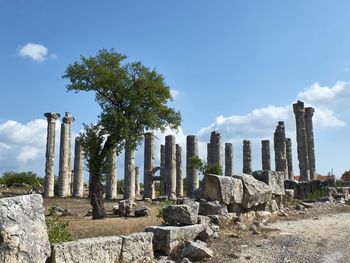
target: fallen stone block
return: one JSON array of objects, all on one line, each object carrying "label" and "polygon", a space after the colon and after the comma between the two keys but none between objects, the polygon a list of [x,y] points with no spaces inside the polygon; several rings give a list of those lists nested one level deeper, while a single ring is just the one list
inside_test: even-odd
[{"label": "fallen stone block", "polygon": [[200,203],[199,210],[199,214],[208,216],[209,215],[224,215],[228,214],[227,205],[218,201],[201,201]]},{"label": "fallen stone block", "polygon": [[181,226],[151,226],[146,228],[145,231],[154,233],[153,243],[153,247],[154,251],[160,252],[166,255],[170,255],[174,248],[186,241],[192,241],[196,239],[199,233],[203,231],[207,226],[207,224],[195,224],[197,225]]},{"label": "fallen stone block", "polygon": [[45,220],[43,202],[42,196],[37,194],[33,194],[29,195],[26,195],[0,199],[0,262],[12,263],[25,262],[33,262],[44,263],[51,254],[51,250]]},{"label": "fallen stone block", "polygon": [[289,204],[294,198],[294,189],[285,189],[285,203]]},{"label": "fallen stone block", "polygon": [[121,258],[121,262],[129,263],[136,262],[148,262],[154,258],[153,251],[153,246],[152,242],[154,234],[150,232],[146,233],[147,232],[142,232],[138,233],[134,233],[127,236],[122,236],[123,240]]},{"label": "fallen stone block", "polygon": [[146,206],[139,206],[141,207],[137,207],[135,210],[135,217],[139,217],[148,216],[150,215],[150,209]]},{"label": "fallen stone block", "polygon": [[204,224],[202,223],[206,224],[209,224],[211,221],[210,217],[201,215],[198,215],[197,218],[197,224]]},{"label": "fallen stone block", "polygon": [[243,173],[238,175],[234,175],[234,178],[237,178],[242,180],[243,184],[243,194],[242,207],[246,208],[250,208],[264,204],[271,200],[272,195],[272,191],[270,187],[266,184],[260,181],[255,179],[253,176],[246,174]]},{"label": "fallen stone block", "polygon": [[222,176],[210,174],[205,174],[204,181],[205,181],[204,185],[203,194],[204,198],[210,201],[214,201],[217,200],[226,204],[234,203],[241,204],[243,199],[243,186],[242,181],[238,178],[234,178],[230,176]]},{"label": "fallen stone block", "polygon": [[272,194],[279,195],[283,195],[285,194],[284,187],[284,172],[280,171],[266,170],[260,170],[252,172],[252,175],[254,178],[270,186],[271,190],[272,190]]},{"label": "fallen stone block", "polygon": [[122,249],[123,238],[119,236],[108,236],[106,237],[100,237],[81,239],[76,241],[56,243],[52,245],[52,263],[64,263],[68,262],[83,263],[92,263],[99,262],[110,263],[119,262]]},{"label": "fallen stone block", "polygon": [[197,219],[199,207],[199,203],[197,202],[192,202],[191,204],[185,205],[171,205],[163,209],[163,219],[167,224],[172,225],[192,225],[197,223]]},{"label": "fallen stone block", "polygon": [[206,242],[212,237],[214,233],[212,229],[208,226],[209,227],[206,227],[203,231],[199,233],[198,238],[200,240],[204,242]]},{"label": "fallen stone block", "polygon": [[206,243],[199,240],[198,240],[194,242],[186,242],[183,248],[182,248],[180,256],[183,258],[185,257],[191,260],[196,261],[203,260],[201,259],[213,257],[213,251],[209,248],[207,247]]}]

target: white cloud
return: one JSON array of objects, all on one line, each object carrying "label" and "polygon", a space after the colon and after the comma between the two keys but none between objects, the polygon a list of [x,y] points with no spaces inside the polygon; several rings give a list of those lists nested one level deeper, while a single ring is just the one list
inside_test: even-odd
[{"label": "white cloud", "polygon": [[49,58],[52,59],[57,59],[57,55],[53,54],[48,55],[48,48],[42,45],[38,44],[31,43],[27,43],[25,46],[21,47],[18,53],[18,55],[23,57],[27,57],[27,56],[33,59],[33,60],[41,62]]},{"label": "white cloud", "polygon": [[174,100],[176,97],[179,97],[177,96],[181,93],[177,90],[171,89],[170,92]]}]

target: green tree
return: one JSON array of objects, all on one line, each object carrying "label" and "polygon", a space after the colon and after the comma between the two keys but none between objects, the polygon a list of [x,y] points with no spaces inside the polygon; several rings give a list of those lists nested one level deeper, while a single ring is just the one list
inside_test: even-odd
[{"label": "green tree", "polygon": [[168,101],[172,99],[169,87],[165,85],[163,77],[154,70],[147,68],[141,62],[121,63],[128,57],[112,50],[101,49],[95,57],[88,57],[81,56],[80,61],[69,65],[62,77],[68,79],[67,91],[73,91],[77,93],[83,91],[95,93],[95,100],[99,104],[101,111],[96,124],[85,125],[85,131],[81,135],[81,144],[86,154],[88,167],[92,176],[90,185],[91,197],[91,204],[93,208],[93,219],[99,219],[105,217],[102,198],[104,189],[101,183],[101,179],[108,169],[108,154],[114,149],[119,153],[123,148],[134,150],[142,141],[145,131],[159,129],[163,131],[167,125],[175,130],[180,125],[181,119],[180,113],[167,106]]},{"label": "green tree", "polygon": [[6,172],[3,172],[3,175],[0,181],[2,184],[6,184],[9,188],[12,184],[17,183],[24,183],[32,186],[40,184],[44,185],[44,178],[41,178],[37,176],[37,174],[31,171],[23,172],[19,172],[10,171]]},{"label": "green tree", "polygon": [[349,170],[347,171],[346,171],[342,174],[341,179],[343,181],[350,181],[350,170]]}]

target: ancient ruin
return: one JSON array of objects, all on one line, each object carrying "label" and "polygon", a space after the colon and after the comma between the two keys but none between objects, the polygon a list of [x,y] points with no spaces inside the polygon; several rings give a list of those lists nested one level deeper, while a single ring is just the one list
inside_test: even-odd
[{"label": "ancient ruin", "polygon": [[270,141],[268,140],[263,140],[261,141],[262,145],[261,148],[262,154],[261,152],[262,158],[262,170],[271,170],[271,165],[270,148]]},{"label": "ancient ruin", "polygon": [[83,197],[84,171],[84,153],[81,146],[79,139],[81,138],[77,137],[75,139],[75,144],[74,165],[74,177],[73,184],[74,182],[73,189],[73,197],[81,198]]},{"label": "ancient ruin", "polygon": [[243,173],[252,175],[252,166],[251,149],[251,144],[249,140],[243,140]]},{"label": "ancient ruin", "polygon": [[178,197],[182,197],[183,195],[183,172],[182,151],[182,147],[178,144],[176,144],[176,196]]},{"label": "ancient ruin", "polygon": [[220,165],[222,168],[223,166],[222,147],[222,144],[221,135],[218,131],[213,131],[211,134],[210,141],[211,142],[207,144],[207,165],[209,166],[216,165]]},{"label": "ancient ruin", "polygon": [[234,174],[234,170],[233,153],[233,148],[232,143],[225,143],[225,176],[231,176]]},{"label": "ancient ruin", "polygon": [[135,197],[135,151],[126,148],[125,151],[124,172],[124,199],[134,199]]},{"label": "ancient ruin", "polygon": [[175,136],[171,135],[167,135],[165,138],[165,173],[166,189],[166,193],[165,193],[168,197],[170,199],[175,199],[176,197],[176,147]]},{"label": "ancient ruin", "polygon": [[[192,169],[186,168],[187,188],[187,196],[192,198],[194,196],[194,192],[199,186],[199,171],[196,169]],[[186,165],[188,168],[190,158],[197,156],[198,158],[198,140],[197,136],[193,135],[188,135],[186,141]]]},{"label": "ancient ruin", "polygon": [[284,172],[285,178],[286,180],[287,178],[288,173],[287,162],[286,149],[285,128],[284,123],[283,121],[279,121],[274,134],[274,142],[275,162],[275,170],[278,171]]},{"label": "ancient ruin", "polygon": [[144,148],[144,198],[151,198],[151,199],[155,198],[154,185],[153,176],[152,172],[155,166],[155,154],[154,135],[151,133],[146,133],[145,135]]},{"label": "ancient ruin", "polygon": [[114,149],[109,155],[109,162],[110,166],[109,169],[110,169],[106,177],[106,198],[107,200],[116,199],[117,197],[117,159],[116,152]]},{"label": "ancient ruin", "polygon": [[294,178],[293,168],[292,155],[292,145],[291,138],[286,138],[286,156],[287,160],[288,174],[288,178],[286,179],[293,180]]}]

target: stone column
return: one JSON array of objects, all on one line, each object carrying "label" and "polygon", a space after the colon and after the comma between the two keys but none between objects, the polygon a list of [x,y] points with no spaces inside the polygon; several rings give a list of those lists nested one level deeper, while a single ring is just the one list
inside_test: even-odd
[{"label": "stone column", "polygon": [[262,145],[262,170],[271,170],[271,166],[270,149],[270,141],[268,140],[263,140],[261,141]]},{"label": "stone column", "polygon": [[137,165],[135,168],[135,194],[136,196],[140,195],[140,169]]},{"label": "stone column", "polygon": [[[199,173],[198,169],[190,169],[186,168],[186,176],[187,192],[187,196],[191,198],[195,197],[194,196],[194,191],[198,189],[199,187]],[[190,158],[196,156],[198,157],[198,141],[197,136],[193,135],[188,135],[186,141],[186,165],[188,168]]]},{"label": "stone column", "polygon": [[124,174],[124,199],[134,199],[135,197],[135,154],[134,150],[129,150],[126,146],[125,151]]},{"label": "stone column", "polygon": [[106,183],[106,199],[109,200],[116,199],[117,197],[117,162],[116,149],[112,150],[108,157],[108,159],[110,166],[110,170],[107,174]]},{"label": "stone column", "polygon": [[183,169],[182,156],[182,147],[178,144],[176,144],[176,196],[178,197],[182,197],[183,195],[183,174],[182,167]]},{"label": "stone column", "polygon": [[73,190],[73,197],[82,198],[83,196],[84,173],[84,153],[81,146],[79,139],[79,137],[75,137],[75,145],[74,166],[74,178],[73,183],[74,181]]},{"label": "stone column", "polygon": [[304,103],[300,101],[297,101],[297,103],[293,104],[293,108],[295,116],[296,122],[296,128],[297,150],[298,156],[300,175],[300,181],[309,181],[310,179],[310,174],[308,154],[307,143],[306,131],[305,122],[305,114]]},{"label": "stone column", "polygon": [[292,151],[291,138],[286,138],[286,155],[287,159],[288,173],[288,178],[289,180],[293,180],[294,178],[293,170],[292,155]]},{"label": "stone column", "polygon": [[[145,133],[144,150],[144,198],[149,198],[153,199],[155,198],[155,194],[153,176],[151,172],[155,167],[155,154],[154,135],[151,133]],[[160,184],[162,183],[161,181]]]},{"label": "stone column", "polygon": [[59,172],[59,180],[58,193],[59,197],[67,197],[71,195],[70,191],[71,173],[71,164],[68,163],[71,157],[71,143],[69,142],[71,134],[71,128],[72,122],[76,119],[68,112],[66,112],[65,116],[62,120],[63,122],[61,125],[61,134],[60,149]]},{"label": "stone column", "polygon": [[46,157],[45,174],[44,196],[47,197],[53,197],[54,195],[54,168],[55,146],[55,135],[56,123],[56,119],[60,117],[60,113],[45,113],[44,115],[47,119],[48,124],[47,131]]},{"label": "stone column", "polygon": [[176,197],[176,161],[175,136],[171,135],[169,135],[165,137],[165,164],[166,186],[166,194],[169,198],[170,199],[175,199]]},{"label": "stone column", "polygon": [[213,131],[211,134],[210,142],[207,146],[207,162],[208,166],[219,164],[222,168],[223,164],[222,151],[222,147],[221,134],[217,131]]},{"label": "stone column", "polygon": [[159,183],[160,185],[160,195],[162,196],[166,195],[166,181],[165,164],[165,145],[161,145],[160,150],[160,177],[161,179]]},{"label": "stone column", "polygon": [[312,119],[314,111],[314,108],[310,107],[306,107],[308,108],[305,108],[305,122],[306,134],[308,145],[307,147],[308,151],[309,168],[310,174],[310,180],[316,180],[317,178],[315,166],[315,159],[314,140],[313,126]]},{"label": "stone column", "polygon": [[251,144],[249,140],[243,140],[243,173],[252,175],[252,166],[251,149]]},{"label": "stone column", "polygon": [[225,176],[232,176],[234,172],[233,169],[234,165],[233,160],[233,148],[232,143],[225,143]]},{"label": "stone column", "polygon": [[285,128],[284,123],[283,121],[279,121],[274,133],[274,141],[275,161],[275,170],[284,172],[284,179],[288,179],[288,170],[287,166],[286,149]]}]

